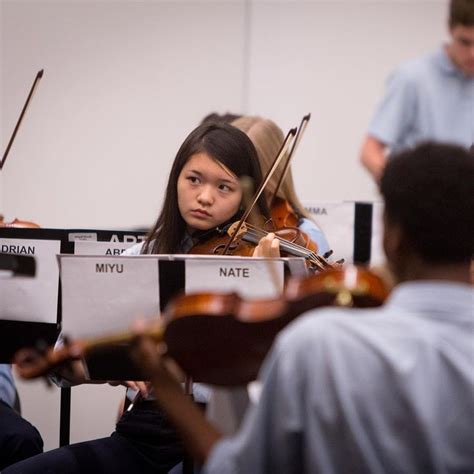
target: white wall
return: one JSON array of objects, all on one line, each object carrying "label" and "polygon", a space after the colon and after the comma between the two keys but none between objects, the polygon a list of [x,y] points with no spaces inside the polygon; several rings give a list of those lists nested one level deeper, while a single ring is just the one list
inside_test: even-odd
[{"label": "white wall", "polygon": [[312,118],[293,165],[298,192],[305,201],[358,200],[373,199],[377,195],[368,174],[360,166],[357,158],[359,147],[377,101],[381,98],[385,77],[400,61],[428,52],[442,42],[447,2],[407,1],[347,1],[279,2],[257,2],[252,10],[252,49],[250,69],[250,111],[267,115],[283,126],[291,127],[303,113],[312,112]]},{"label": "white wall", "polygon": [[[157,215],[170,165],[181,141],[203,116],[213,110],[258,114],[271,117],[285,129],[297,125],[304,114],[312,112],[312,118],[293,165],[299,195],[305,202],[375,199],[375,188],[357,161],[358,149],[371,114],[381,95],[386,74],[399,62],[427,52],[440,45],[445,36],[446,0],[235,1],[84,1],[2,0],[0,4],[1,51],[0,96],[0,148],[3,152],[37,70],[45,68],[45,74],[5,166],[0,173],[0,211],[8,218],[33,219],[45,227],[83,227],[124,228],[149,225]],[[112,431],[119,389],[84,386],[73,393],[73,441],[106,435]],[[57,445],[58,391],[46,392],[39,383],[30,385],[20,384],[25,416],[36,423],[45,437],[47,450]]]},{"label": "white wall", "polygon": [[9,216],[31,217],[44,226],[63,227],[125,227],[150,224],[157,213],[170,165],[180,143],[204,114],[225,104],[229,109],[240,110],[242,102],[242,81],[243,3],[79,2],[35,2],[3,2],[2,45],[2,108],[3,112],[2,143],[6,143],[36,71],[44,67],[45,74],[3,173],[4,213]]}]

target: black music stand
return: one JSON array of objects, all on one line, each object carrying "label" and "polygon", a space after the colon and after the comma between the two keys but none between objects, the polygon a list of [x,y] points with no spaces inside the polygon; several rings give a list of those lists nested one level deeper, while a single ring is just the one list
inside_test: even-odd
[{"label": "black music stand", "polygon": [[[6,312],[0,308],[0,317],[2,329],[0,333],[0,363],[10,363],[16,351],[24,347],[30,346],[34,346],[40,343],[53,344],[57,335],[57,327],[48,323],[44,323],[12,320]],[[7,253],[0,253],[0,278],[30,277],[34,277],[36,272],[36,264],[35,257],[31,256],[11,254]]]},{"label": "black music stand", "polygon": [[[39,344],[48,346],[55,343],[59,334],[61,325],[61,300],[60,285],[58,280],[57,323],[47,323],[16,321],[11,320],[0,310],[0,362],[9,362],[17,350],[23,347],[33,347]],[[128,242],[130,238],[137,238],[145,234],[141,231],[82,229],[12,228],[0,228],[0,239],[15,239],[60,241],[60,253],[74,253],[75,239],[93,240],[95,241]],[[60,423],[59,446],[69,445],[70,435],[71,388],[61,388],[60,411]],[[28,257],[23,255],[9,254],[9,257],[3,259],[7,277],[32,268],[31,262],[28,267],[25,262],[34,257]]]},{"label": "black music stand", "polygon": [[7,253],[0,252],[0,271],[11,272],[11,276],[27,276],[34,277],[36,273],[36,262],[34,257],[23,255],[19,255]]}]

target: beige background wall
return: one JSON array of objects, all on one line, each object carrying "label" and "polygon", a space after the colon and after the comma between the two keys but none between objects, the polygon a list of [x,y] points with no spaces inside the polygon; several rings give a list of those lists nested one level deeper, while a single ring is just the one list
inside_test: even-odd
[{"label": "beige background wall", "polygon": [[[0,150],[4,150],[36,72],[43,67],[46,72],[4,169],[0,173],[0,211],[9,219],[16,217],[35,220],[46,227],[76,227],[125,228],[149,225],[156,217],[170,165],[180,143],[205,114],[215,110],[265,115],[275,120],[284,130],[296,125],[304,114],[311,112],[313,116],[292,167],[301,199],[307,202],[377,199],[375,188],[357,161],[358,149],[371,114],[382,93],[385,77],[397,63],[435,49],[446,36],[446,1],[409,0],[245,1],[85,1],[2,0],[0,11],[1,46],[0,99]],[[119,388],[93,386],[76,389],[73,394],[72,441],[107,435],[112,431],[117,401],[123,394]],[[58,445],[58,391],[46,392],[39,381],[31,385],[20,384],[25,416],[35,422],[44,435],[47,450]]]}]

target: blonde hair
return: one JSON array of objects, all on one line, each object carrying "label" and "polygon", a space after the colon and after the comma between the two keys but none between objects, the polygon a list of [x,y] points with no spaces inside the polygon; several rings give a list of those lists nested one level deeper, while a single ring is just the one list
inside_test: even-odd
[{"label": "blonde hair", "polygon": [[[278,153],[285,138],[281,129],[272,120],[256,116],[243,116],[230,123],[232,125],[246,133],[253,143],[257,151],[259,162],[262,169],[262,174],[265,176]],[[276,196],[289,202],[297,214],[301,217],[311,218],[310,214],[305,209],[296,194],[290,166]],[[266,191],[267,199],[273,195],[281,175],[282,167],[279,167],[275,172],[268,185]]]}]

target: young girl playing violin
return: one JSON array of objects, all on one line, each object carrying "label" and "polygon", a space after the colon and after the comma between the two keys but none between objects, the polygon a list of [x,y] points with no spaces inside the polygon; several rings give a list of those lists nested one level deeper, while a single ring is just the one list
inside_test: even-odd
[{"label": "young girl playing violin", "polygon": [[[202,125],[196,128],[187,138],[180,148],[172,167],[161,212],[143,244],[131,249],[131,253],[187,253],[192,249],[193,245],[212,235],[214,229],[236,221],[241,217],[243,210],[241,205],[243,192],[239,179],[245,176],[250,178],[257,188],[262,178],[256,150],[249,139],[240,131],[229,125],[223,123]],[[257,213],[268,219],[269,213],[265,200],[262,196],[257,203]],[[262,242],[256,253],[266,253],[267,242],[273,242],[271,235]]]},{"label": "young girl playing violin", "polygon": [[[282,168],[277,169],[265,190],[267,205],[271,206],[270,210],[271,216],[276,228],[287,227],[296,227],[301,231],[307,234],[317,246],[317,254],[323,255],[330,250],[328,243],[324,234],[301,203],[296,193],[290,166],[275,196],[276,188],[282,172]],[[284,135],[282,131],[272,120],[256,116],[242,116],[230,123],[246,133],[253,143],[257,151],[259,161],[263,175],[268,171],[284,140]]]},{"label": "young girl playing violin", "polygon": [[[144,243],[132,248],[128,254],[147,253],[188,253],[197,240],[201,240],[212,233],[215,228],[237,220],[243,211],[241,204],[243,193],[239,178],[246,176],[252,179],[257,187],[262,179],[255,148],[245,133],[227,124],[212,124],[198,126],[186,139],[178,151],[171,170],[161,212]],[[3,474],[48,472],[53,473],[107,472],[122,473],[165,473],[182,460],[183,454],[181,443],[154,402],[143,397],[130,411],[126,411],[117,423],[116,430],[110,437],[85,442],[56,449],[16,464],[5,470]],[[84,372],[81,362],[77,362],[65,372],[59,373],[55,381],[61,386],[70,386],[85,382]],[[256,248],[255,254],[262,256],[278,256],[278,241],[269,234]],[[147,394],[146,384],[138,382],[122,382],[127,386],[140,390],[142,396]],[[257,206],[260,213],[268,217],[268,211],[264,200],[260,199]]]}]

